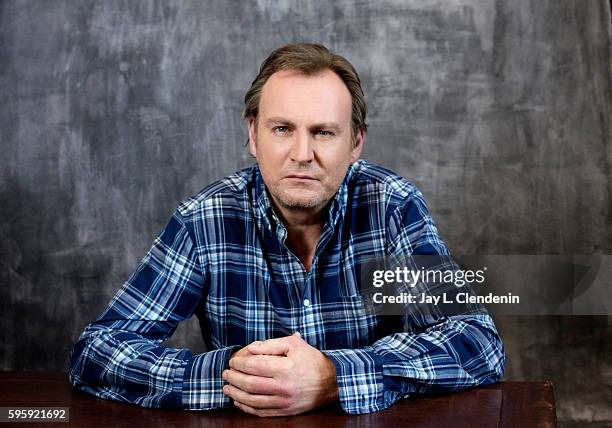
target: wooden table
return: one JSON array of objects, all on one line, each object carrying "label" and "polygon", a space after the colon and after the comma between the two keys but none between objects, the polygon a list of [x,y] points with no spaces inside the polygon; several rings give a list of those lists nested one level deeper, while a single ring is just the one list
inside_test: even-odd
[{"label": "wooden table", "polygon": [[[52,423],[56,426],[133,426],[154,427],[158,426],[219,427],[305,427],[314,426],[318,428],[329,427],[454,427],[556,427],[556,417],[552,383],[548,382],[502,382],[482,388],[477,388],[446,395],[423,398],[411,398],[402,400],[383,411],[362,415],[346,415],[338,408],[324,408],[308,414],[291,417],[273,418],[260,418],[232,410],[198,412],[194,411],[147,409],[132,405],[107,401],[73,390],[64,373],[0,372],[0,407],[20,406],[25,407],[41,406],[48,407],[62,406],[69,407],[69,423]],[[18,423],[17,427],[34,426],[48,426],[49,422],[42,424]]]}]

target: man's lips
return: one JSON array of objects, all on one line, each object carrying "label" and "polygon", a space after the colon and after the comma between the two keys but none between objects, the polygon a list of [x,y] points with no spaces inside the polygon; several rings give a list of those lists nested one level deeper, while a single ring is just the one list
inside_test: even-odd
[{"label": "man's lips", "polygon": [[300,174],[291,174],[286,176],[283,178],[292,179],[313,180],[317,180],[313,177],[308,175]]}]

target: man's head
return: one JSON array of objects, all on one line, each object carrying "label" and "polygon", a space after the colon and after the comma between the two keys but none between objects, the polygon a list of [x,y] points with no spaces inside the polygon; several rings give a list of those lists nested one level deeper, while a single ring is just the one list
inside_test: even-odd
[{"label": "man's head", "polygon": [[245,108],[243,114],[249,124],[249,148],[252,155],[256,157],[265,183],[275,203],[283,209],[320,210],[335,194],[343,179],[350,164],[358,159],[362,148],[366,129],[366,107],[359,77],[350,63],[343,58],[330,52],[322,45],[298,44],[283,47],[273,52],[263,63],[259,73],[245,97]]},{"label": "man's head", "polygon": [[351,120],[354,137],[360,129],[365,133],[367,129],[366,119],[367,109],[360,78],[352,64],[343,57],[331,52],[324,45],[314,44],[289,44],[272,52],[261,65],[259,72],[245,96],[244,100],[245,106],[243,112],[243,118],[257,118],[259,111],[259,104],[263,86],[274,73],[283,70],[293,70],[307,76],[311,76],[326,70],[331,70],[342,80],[351,94],[352,102]]}]

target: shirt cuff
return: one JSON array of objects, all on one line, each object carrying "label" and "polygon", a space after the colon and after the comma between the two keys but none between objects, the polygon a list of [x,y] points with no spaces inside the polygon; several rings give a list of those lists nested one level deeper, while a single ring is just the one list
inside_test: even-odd
[{"label": "shirt cuff", "polygon": [[196,355],[189,362],[185,368],[182,384],[182,404],[184,408],[192,410],[205,410],[221,408],[229,408],[232,404],[231,399],[223,393],[222,389],[225,383],[222,377],[223,371],[229,367],[229,361],[231,354],[241,348],[239,346],[230,346]]},{"label": "shirt cuff", "polygon": [[401,397],[401,394],[385,390],[382,369],[382,361],[378,355],[369,348],[356,349],[324,350],[320,351],[331,359],[336,368],[337,381],[340,403],[344,411],[351,414],[359,414],[372,412],[384,409]]}]

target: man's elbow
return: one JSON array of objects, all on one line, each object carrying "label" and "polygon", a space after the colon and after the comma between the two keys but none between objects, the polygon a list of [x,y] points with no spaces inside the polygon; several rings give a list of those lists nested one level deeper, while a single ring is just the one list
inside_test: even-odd
[{"label": "man's elbow", "polygon": [[495,349],[493,353],[493,357],[491,363],[493,369],[494,375],[494,382],[499,381],[503,377],[505,368],[505,363],[506,357],[503,343],[498,333],[495,337],[496,340],[494,342]]},{"label": "man's elbow", "polygon": [[81,376],[83,372],[83,358],[84,352],[86,345],[87,340],[82,338],[76,342],[72,348],[68,356],[67,369],[68,374],[68,378],[70,382],[74,387],[78,387],[83,385],[84,383]]},{"label": "man's elbow", "polygon": [[93,336],[88,326],[83,333],[71,349],[68,356],[67,367],[68,378],[71,384],[76,388],[97,383],[97,379],[101,374],[101,370],[99,364],[95,364],[96,357],[92,359],[92,355],[96,354],[98,351],[92,348]]},{"label": "man's elbow", "polygon": [[[472,378],[475,385],[485,385],[497,382],[504,376],[505,356],[504,345],[492,319],[488,314],[483,316],[471,317],[463,319],[469,326],[468,330],[470,333],[472,348],[472,355],[469,363],[463,366]],[[473,358],[478,354],[480,358]]]},{"label": "man's elbow", "polygon": [[483,354],[484,358],[483,365],[484,370],[480,374],[478,384],[481,385],[485,385],[494,383],[498,381],[503,377],[505,368],[505,362],[506,358],[503,343],[497,331],[489,332],[489,338],[488,351]]}]

